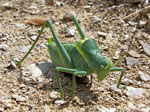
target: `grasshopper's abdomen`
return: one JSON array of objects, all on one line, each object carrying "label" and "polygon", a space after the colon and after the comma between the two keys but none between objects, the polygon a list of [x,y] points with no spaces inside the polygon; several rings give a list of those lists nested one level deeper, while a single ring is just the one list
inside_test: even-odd
[{"label": "grasshopper's abdomen", "polygon": [[[86,71],[89,73],[87,74],[92,74],[93,72],[94,71],[90,68],[89,68],[88,64],[84,59],[80,53],[78,51],[75,46],[75,43],[71,43],[73,44],[63,44],[64,47],[71,58],[73,66],[73,69],[76,69],[80,71]],[[61,59],[57,50],[57,48],[55,44],[53,43],[48,45],[48,49],[50,56],[50,57],[52,61],[56,67],[65,67],[63,64],[62,60]]]}]

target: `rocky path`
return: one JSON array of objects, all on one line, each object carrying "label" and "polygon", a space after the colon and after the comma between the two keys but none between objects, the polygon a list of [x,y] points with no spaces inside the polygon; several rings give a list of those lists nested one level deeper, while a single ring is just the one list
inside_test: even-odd
[{"label": "rocky path", "polygon": [[[56,112],[54,111],[73,112],[77,111],[86,112],[150,112],[150,41],[149,24],[150,13],[148,12],[149,6],[148,1],[134,2],[122,2],[119,0],[100,0],[89,0],[84,3],[86,4],[79,5],[77,1],[75,1],[71,4],[67,1],[57,1],[52,5],[45,5],[45,1],[35,0],[31,1],[29,0],[23,1],[11,0],[1,0],[0,3],[0,74],[0,112]],[[14,69],[12,67],[11,60],[20,60],[28,50],[32,44],[41,28],[41,26],[39,26],[28,24],[31,18],[51,19],[58,36],[62,42],[73,42],[80,39],[78,34],[72,21],[66,20],[66,16],[74,14],[79,21],[82,28],[88,38],[95,38],[104,56],[111,58],[112,54],[114,54],[113,59],[113,63],[127,52],[128,52],[123,60],[116,66],[125,68],[125,74],[122,81],[120,90],[115,87],[120,73],[116,72],[111,74],[107,79],[101,82],[98,81],[95,74],[93,74],[93,82],[91,87],[88,87],[87,85],[77,81],[77,89],[75,98],[62,100],[58,99],[60,96],[54,73],[54,66],[49,57],[47,49],[44,44],[52,36],[48,28],[46,28],[40,39],[40,40],[28,58],[22,63],[21,67]],[[66,96],[70,94],[72,85],[71,78],[67,75],[61,74],[62,85]]]}]

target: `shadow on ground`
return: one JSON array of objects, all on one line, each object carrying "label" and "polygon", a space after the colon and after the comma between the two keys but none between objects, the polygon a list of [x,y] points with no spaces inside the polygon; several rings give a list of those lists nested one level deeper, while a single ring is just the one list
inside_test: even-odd
[{"label": "shadow on ground", "polygon": [[[54,75],[55,66],[50,62],[45,61],[45,62],[40,63],[36,64],[36,67],[39,68],[42,73],[42,78],[44,75],[44,79],[43,82],[41,82],[34,80],[25,80],[23,75],[24,75],[23,71],[20,66],[20,75],[18,79],[18,82],[30,86],[35,87],[41,90],[50,92],[55,91],[59,92],[59,90],[57,86],[57,83],[55,79],[55,73]],[[86,77],[76,77],[76,87],[77,85],[75,96],[77,96],[83,104],[88,104],[89,100],[92,101],[97,102],[98,94],[97,94],[90,90],[91,86],[91,84],[88,84],[88,78]],[[61,73],[59,74],[62,85],[64,92],[65,96],[69,96],[71,94],[72,88],[72,76],[71,74],[67,74]],[[68,106],[66,105],[64,106],[62,106],[62,108],[66,106]],[[49,80],[52,79],[51,81]],[[70,101],[72,100],[71,98]],[[39,86],[40,84],[40,88]]]}]

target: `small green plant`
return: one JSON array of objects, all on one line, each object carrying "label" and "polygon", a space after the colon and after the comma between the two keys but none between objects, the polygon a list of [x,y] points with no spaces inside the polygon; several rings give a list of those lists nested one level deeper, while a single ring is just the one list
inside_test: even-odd
[{"label": "small green plant", "polygon": [[49,53],[52,61],[56,67],[56,78],[61,96],[63,99],[64,97],[64,93],[62,88],[61,83],[59,76],[59,72],[62,72],[72,74],[72,81],[73,85],[72,88],[72,92],[71,96],[73,96],[75,94],[76,82],[76,76],[85,76],[92,75],[93,73],[97,74],[97,76],[98,80],[102,81],[103,80],[108,76],[110,72],[120,71],[121,73],[117,86],[119,88],[123,76],[124,70],[125,69],[119,67],[113,68],[113,66],[109,60],[105,57],[102,54],[97,44],[95,39],[88,39],[86,38],[84,33],[83,33],[77,20],[75,17],[72,18],[77,29],[82,39],[82,40],[71,43],[62,44],[59,39],[56,35],[54,31],[54,29],[50,21],[50,20],[45,21],[36,39],[31,47],[24,57],[15,65],[20,65],[29,54],[37,42],[38,42],[39,38],[43,31],[46,25],[48,25],[51,31],[53,36],[53,41],[52,38],[49,38],[48,42],[46,45],[48,48]]}]

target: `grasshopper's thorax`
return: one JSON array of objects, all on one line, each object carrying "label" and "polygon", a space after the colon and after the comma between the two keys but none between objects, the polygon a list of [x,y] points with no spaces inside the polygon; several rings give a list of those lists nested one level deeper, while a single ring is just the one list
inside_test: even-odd
[{"label": "grasshopper's thorax", "polygon": [[97,44],[96,45],[96,41],[93,39],[86,39],[88,40],[80,41],[76,44],[77,51],[78,50],[84,59],[88,64],[88,65],[91,69],[96,70],[97,66],[98,68],[99,62],[99,61],[103,56],[101,53],[101,52]]},{"label": "grasshopper's thorax", "polygon": [[78,50],[87,63],[89,67],[90,68],[96,73],[99,80],[103,80],[108,74],[109,73],[112,66],[111,65],[110,61],[102,55],[102,54],[97,44],[96,45],[96,41],[93,39],[86,39],[88,40],[80,41],[76,44],[77,51]]},{"label": "grasshopper's thorax", "polygon": [[111,63],[110,62],[107,58],[103,57],[99,62],[99,67],[97,69],[97,78],[102,81],[104,79],[107,77],[112,67]]}]

